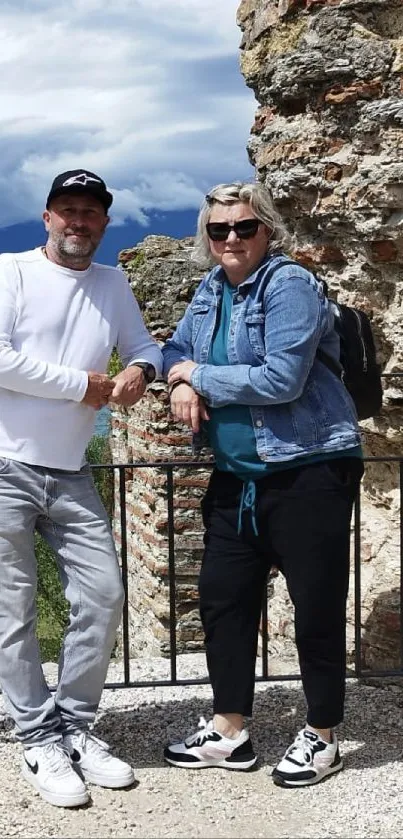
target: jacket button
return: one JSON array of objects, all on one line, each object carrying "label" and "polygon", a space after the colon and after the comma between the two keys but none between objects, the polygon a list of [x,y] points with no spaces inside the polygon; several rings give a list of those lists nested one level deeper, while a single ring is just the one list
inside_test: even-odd
[{"label": "jacket button", "polygon": [[256,422],[256,426],[260,428],[261,427],[263,426],[263,421],[261,420],[257,420]]},{"label": "jacket button", "polygon": [[242,302],[243,300],[243,299],[242,295],[238,294],[236,298],[237,302]]}]

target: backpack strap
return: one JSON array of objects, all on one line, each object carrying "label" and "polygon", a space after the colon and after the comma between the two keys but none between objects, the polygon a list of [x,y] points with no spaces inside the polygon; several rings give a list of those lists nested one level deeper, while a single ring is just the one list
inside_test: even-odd
[{"label": "backpack strap", "polygon": [[[343,381],[344,375],[344,370],[340,362],[338,362],[331,356],[323,350],[318,347],[316,351],[316,358],[328,368],[338,378]],[[273,267],[268,277],[268,281],[269,283],[277,269],[278,269],[288,265],[298,265],[297,260],[283,259]],[[328,297],[328,285],[324,279],[316,277],[315,273],[311,271],[309,272],[322,284],[325,296]]]}]

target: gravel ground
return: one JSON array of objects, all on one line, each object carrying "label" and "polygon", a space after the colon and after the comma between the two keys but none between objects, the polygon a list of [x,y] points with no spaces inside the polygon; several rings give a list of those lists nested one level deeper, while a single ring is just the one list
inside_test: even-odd
[{"label": "gravel ground", "polygon": [[[249,729],[259,758],[257,769],[244,773],[212,768],[193,772],[167,766],[162,760],[162,748],[167,741],[194,730],[200,716],[211,717],[211,692],[209,686],[121,689],[104,691],[94,732],[109,742],[115,753],[135,766],[136,785],[129,790],[117,791],[91,787],[92,802],[83,808],[70,810],[47,805],[20,776],[21,754],[7,719],[0,716],[1,770],[0,837],[107,837],[153,839],[173,837],[213,837],[285,837],[299,839],[306,837],[381,837],[397,839],[403,836],[403,816],[401,802],[403,797],[402,728],[403,685],[382,685],[375,687],[349,680],[347,688],[346,722],[339,730],[341,752],[345,759],[345,770],[316,786],[304,789],[286,790],[274,786],[268,775],[304,720],[304,700],[299,683],[257,684],[254,720]],[[132,679],[164,678],[169,665],[163,660],[133,662]],[[205,674],[203,655],[179,656],[178,676],[196,677]],[[107,681],[121,678],[120,666],[112,664]],[[55,682],[55,665],[48,665],[44,668],[51,684]]]}]

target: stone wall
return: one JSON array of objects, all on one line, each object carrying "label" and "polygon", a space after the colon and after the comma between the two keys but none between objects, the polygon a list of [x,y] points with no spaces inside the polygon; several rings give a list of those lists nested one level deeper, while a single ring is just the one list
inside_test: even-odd
[{"label": "stone wall", "polygon": [[[400,0],[279,0],[244,0],[239,7],[238,20],[243,33],[240,65],[247,84],[253,89],[259,105],[247,148],[258,179],[271,187],[278,207],[294,234],[294,255],[325,277],[333,293],[342,301],[363,307],[371,316],[379,350],[380,361],[385,372],[403,371],[402,308],[403,278],[403,6]],[[371,666],[396,664],[397,647],[399,562],[399,476],[396,464],[368,465],[364,482],[362,545],[362,571],[364,644],[365,662]],[[382,417],[363,423],[366,455],[395,456],[402,453],[402,380],[389,378]],[[353,653],[354,641],[350,622],[349,651]],[[277,624],[272,631],[282,632]]]},{"label": "stone wall", "polygon": [[[403,371],[403,3],[396,0],[243,0],[237,13],[242,32],[241,69],[259,104],[247,149],[258,179],[270,186],[279,209],[293,233],[293,254],[325,277],[335,297],[366,309],[372,319],[383,369],[389,373]],[[396,463],[367,465],[363,494],[362,565],[364,660],[368,666],[388,666],[398,663],[400,536],[399,472]],[[148,236],[142,245],[122,253],[121,262],[129,276],[151,330],[164,341],[184,309],[200,276],[189,261],[190,240],[178,241]],[[149,639],[139,642],[142,649],[167,649],[165,501],[163,491],[156,521],[149,484],[141,485],[140,477],[128,487],[135,502],[130,514],[140,513],[144,524],[132,526],[131,538],[138,584],[132,590],[135,619]],[[114,417],[115,456],[190,456],[188,433],[174,427],[167,418],[164,385],[156,385],[128,418]],[[195,505],[207,477],[205,470],[197,487],[185,484],[175,497],[178,538],[185,541],[187,550],[181,572],[184,599],[178,598],[183,648],[192,649],[202,642],[197,616],[196,570],[201,548],[201,522]],[[365,455],[397,456],[402,453],[402,380],[387,379],[383,415],[362,424]],[[292,646],[292,613],[283,582],[275,579],[269,609],[272,648],[284,660]],[[353,599],[351,594],[348,649],[353,656]],[[164,557],[155,573],[155,553]],[[144,614],[151,618],[145,630]],[[134,641],[134,653],[141,653]]]},{"label": "stone wall", "polygon": [[[129,560],[129,612],[131,656],[169,655],[169,586],[166,470],[157,466],[129,469],[126,474],[128,552]],[[120,263],[128,275],[148,327],[157,340],[163,341],[171,334],[176,323],[183,313],[202,275],[190,261],[191,239],[180,241],[161,236],[148,236],[141,245],[120,253]],[[202,649],[203,640],[198,611],[197,579],[201,556],[203,530],[200,515],[200,500],[208,480],[209,468],[188,469],[177,467],[174,472],[174,502],[176,578],[177,640],[178,652],[194,651]],[[169,401],[165,384],[157,382],[149,387],[143,400],[134,409],[114,411],[112,419],[112,448],[114,463],[183,461],[192,459],[190,431],[172,422],[169,416]],[[114,526],[116,542],[120,544],[119,500],[117,491]],[[212,457],[206,451],[203,456],[207,463]]]}]

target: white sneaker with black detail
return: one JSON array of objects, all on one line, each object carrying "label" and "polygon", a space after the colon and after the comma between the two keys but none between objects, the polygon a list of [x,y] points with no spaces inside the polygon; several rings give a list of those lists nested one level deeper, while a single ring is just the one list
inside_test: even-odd
[{"label": "white sneaker with black detail", "polygon": [[61,742],[57,741],[48,744],[35,746],[25,749],[23,757],[22,770],[23,777],[34,787],[44,800],[53,805],[63,807],[76,807],[87,803],[89,799],[89,793],[84,783],[74,770],[68,752]]},{"label": "white sneaker with black detail", "polygon": [[170,764],[177,767],[192,769],[207,767],[218,767],[236,770],[249,770],[256,762],[257,758],[254,753],[252,743],[248,731],[244,728],[235,739],[225,737],[214,729],[212,720],[207,723],[202,716],[199,722],[198,731],[181,742],[167,746],[164,751],[164,759]]},{"label": "white sneaker with black detail", "polygon": [[64,735],[63,741],[69,753],[74,768],[87,782],[103,787],[117,789],[131,786],[135,781],[133,769],[129,764],[110,754],[109,745],[86,730],[80,733]]},{"label": "white sneaker with black detail", "polygon": [[344,767],[339,751],[336,735],[332,731],[332,742],[328,743],[312,730],[304,728],[300,731],[280,762],[272,771],[272,777],[275,784],[284,787],[300,787],[317,783],[326,777],[339,771]]}]

